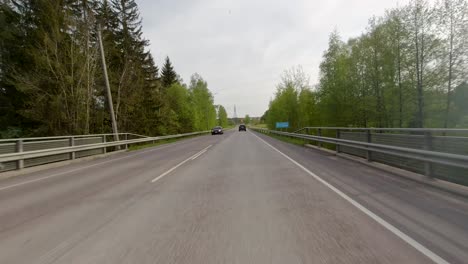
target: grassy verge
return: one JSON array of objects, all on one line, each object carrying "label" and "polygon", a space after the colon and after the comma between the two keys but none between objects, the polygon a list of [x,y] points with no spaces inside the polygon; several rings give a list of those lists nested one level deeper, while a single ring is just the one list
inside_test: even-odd
[{"label": "grassy verge", "polygon": [[[129,146],[128,150],[131,151],[139,150],[143,149],[157,146],[167,144],[172,143],[183,140],[200,136],[202,135],[194,135],[192,136],[183,137],[177,138],[168,139],[158,140],[154,142],[156,143],[147,143],[137,144]],[[205,135],[207,134],[202,134]]]},{"label": "grassy verge", "polygon": [[268,129],[267,124],[254,124],[256,125],[251,125],[255,127],[267,129],[267,127]]},{"label": "grassy verge", "polygon": [[303,146],[306,142],[304,139],[293,138],[285,136],[273,134],[263,134],[268,136],[282,141],[285,142],[297,145]]},{"label": "grassy verge", "polygon": [[[297,145],[303,146],[306,144],[316,145],[316,141],[294,138],[286,136],[274,134],[263,134],[268,136],[279,140],[285,142]],[[323,148],[329,149],[331,150],[335,150],[336,148],[334,144],[326,143],[322,143],[321,146]]]}]

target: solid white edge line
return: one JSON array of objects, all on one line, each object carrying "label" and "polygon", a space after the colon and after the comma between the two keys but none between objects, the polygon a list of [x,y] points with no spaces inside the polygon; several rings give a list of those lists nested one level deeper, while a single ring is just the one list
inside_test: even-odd
[{"label": "solid white edge line", "polygon": [[149,150],[139,152],[132,155],[128,155],[123,157],[112,159],[87,166],[81,167],[71,170],[58,173],[28,181],[22,182],[15,184],[9,185],[4,187],[0,187],[0,191],[27,184],[36,182],[60,176],[82,170],[94,167],[111,162],[129,158],[133,157],[150,152],[162,149],[181,144],[185,143],[187,142],[181,141],[183,142],[173,143],[169,143],[169,145],[159,146],[161,147],[152,148]]},{"label": "solid white edge line", "polygon": [[441,264],[450,264],[448,262],[427,248],[386,221],[350,197],[312,172],[296,161],[273,146],[258,136],[251,132],[251,134],[256,137],[271,148],[286,158],[321,183],[333,191],[368,216],[381,225],[394,234],[417,250],[430,259],[436,263]]},{"label": "solid white edge line", "polygon": [[209,145],[209,146],[196,153],[185,160],[179,163],[170,169],[152,180],[151,183],[153,183],[159,180],[173,171],[187,162],[191,160],[198,155],[199,155],[207,151],[212,145]]}]

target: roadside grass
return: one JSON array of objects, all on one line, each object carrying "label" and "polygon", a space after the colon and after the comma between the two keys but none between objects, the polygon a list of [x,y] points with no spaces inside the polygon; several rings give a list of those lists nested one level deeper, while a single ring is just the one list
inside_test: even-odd
[{"label": "roadside grass", "polygon": [[[263,134],[268,136],[279,140],[285,142],[297,145],[304,146],[305,146],[305,144],[317,145],[315,141],[303,139],[293,138],[287,136],[272,134]],[[335,150],[336,149],[335,145],[328,143],[323,143],[322,142],[321,147],[324,148],[331,150]]]},{"label": "roadside grass", "polygon": [[200,135],[196,135],[178,138],[166,139],[158,140],[154,142],[156,143],[147,143],[137,144],[129,146],[128,150],[130,151],[134,151],[152,147],[158,146],[166,144],[172,143],[183,140],[200,136],[204,135],[208,135],[206,134],[202,134]]},{"label": "roadside grass", "polygon": [[253,126],[255,126],[255,127],[267,129],[267,127],[268,129],[267,124],[257,124]]},{"label": "roadside grass", "polygon": [[303,146],[306,144],[306,140],[303,139],[293,138],[285,136],[272,134],[263,134],[268,136],[279,140],[285,142],[297,145]]}]

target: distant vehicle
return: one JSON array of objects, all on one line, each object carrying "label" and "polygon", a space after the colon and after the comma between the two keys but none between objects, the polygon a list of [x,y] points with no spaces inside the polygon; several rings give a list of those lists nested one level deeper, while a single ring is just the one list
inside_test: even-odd
[{"label": "distant vehicle", "polygon": [[212,136],[213,135],[218,134],[223,134],[223,128],[219,126],[214,127],[211,131]]},{"label": "distant vehicle", "polygon": [[242,124],[243,125],[239,125],[239,131],[246,131],[246,126]]}]

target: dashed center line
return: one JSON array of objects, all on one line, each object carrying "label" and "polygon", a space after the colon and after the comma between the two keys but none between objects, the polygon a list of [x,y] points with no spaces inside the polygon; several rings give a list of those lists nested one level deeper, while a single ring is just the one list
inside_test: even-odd
[{"label": "dashed center line", "polygon": [[194,160],[199,157],[207,151],[208,150],[205,150],[203,151],[199,153],[197,153],[199,154],[191,158],[191,160]]},{"label": "dashed center line", "polygon": [[155,178],[151,181],[153,183],[159,180],[173,171],[187,162],[195,159],[207,151],[212,145],[209,145],[209,146],[200,151],[186,159],[162,174]]}]

